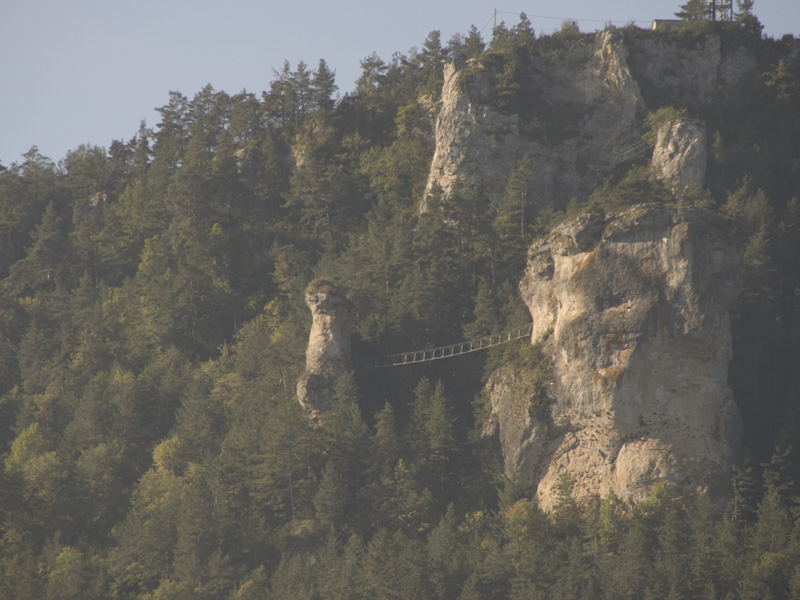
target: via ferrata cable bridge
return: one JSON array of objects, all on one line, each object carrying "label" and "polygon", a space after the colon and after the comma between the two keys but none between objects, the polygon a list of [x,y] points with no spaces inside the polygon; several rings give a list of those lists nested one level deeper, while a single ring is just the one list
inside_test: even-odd
[{"label": "via ferrata cable bridge", "polygon": [[629,161],[642,155],[652,148],[651,144],[645,141],[639,141],[630,146],[623,149],[614,156],[612,161],[614,165]]},{"label": "via ferrata cable bridge", "polygon": [[374,357],[363,357],[356,361],[356,368],[374,368],[406,365],[452,357],[481,350],[530,336],[532,332],[533,323],[528,324],[508,331],[454,344],[439,347]]}]

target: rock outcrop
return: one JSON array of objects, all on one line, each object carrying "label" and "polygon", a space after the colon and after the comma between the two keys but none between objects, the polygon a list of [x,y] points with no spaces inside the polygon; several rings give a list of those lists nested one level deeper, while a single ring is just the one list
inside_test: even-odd
[{"label": "rock outcrop", "polygon": [[491,97],[497,74],[495,68],[474,64],[474,72],[458,71],[453,63],[445,65],[442,98],[435,126],[435,149],[424,197],[420,207],[421,212],[427,211],[427,199],[434,188],[439,188],[446,197],[457,180],[467,181],[488,191],[490,198],[496,199],[500,189],[497,173],[508,173],[513,166],[515,158],[522,154],[522,142],[518,129],[519,117],[513,114],[503,114],[491,107]]},{"label": "rock outcrop", "polygon": [[680,119],[665,123],[658,129],[656,145],[653,150],[652,164],[658,176],[676,191],[682,190],[693,187],[700,189],[704,185],[707,162],[707,137],[705,127],[699,122],[688,119]]},{"label": "rock outcrop", "polygon": [[[532,66],[530,87],[521,93],[526,115],[500,111],[493,100],[501,65],[488,59],[471,61],[466,68],[458,70],[451,64],[446,67],[441,103],[435,130],[436,145],[426,190],[426,197],[437,187],[447,196],[456,180],[466,182],[492,205],[501,200],[508,173],[526,152],[531,158],[541,207],[552,206],[556,199],[588,194],[598,183],[600,174],[613,165],[618,155],[638,140],[640,125],[645,114],[641,94],[627,67],[627,51],[619,30],[609,30],[595,37],[573,41],[568,52],[553,53]],[[576,129],[566,125],[568,121],[580,124]],[[427,209],[424,200],[420,210]]]},{"label": "rock outcrop", "polygon": [[655,483],[662,480],[686,493],[706,488],[713,493],[729,481],[730,469],[740,449],[740,416],[727,383],[727,370],[732,351],[728,312],[740,289],[740,256],[727,237],[728,224],[723,218],[702,210],[679,211],[646,203],[606,217],[588,213],[557,227],[548,238],[530,247],[527,269],[519,288],[534,320],[532,343],[540,343],[551,359],[549,389],[553,402],[548,416],[538,418],[529,411],[530,397],[520,393],[525,374],[503,367],[490,380],[493,414],[488,431],[498,435],[508,475],[536,492],[544,508],[553,507],[559,475],[568,471],[576,480],[575,493],[579,500],[612,492],[631,503],[645,497]]},{"label": "rock outcrop", "polygon": [[713,35],[694,41],[649,34],[628,35],[622,30],[610,28],[600,33],[562,40],[551,50],[545,51],[527,64],[514,110],[500,108],[496,91],[506,65],[497,54],[489,53],[460,67],[447,65],[435,128],[435,146],[425,194],[419,210],[427,210],[427,199],[435,188],[448,195],[456,182],[462,182],[493,207],[502,200],[508,175],[524,154],[530,155],[535,181],[537,208],[564,208],[573,196],[584,201],[618,164],[639,155],[635,150],[648,109],[672,104],[701,110],[721,95],[734,99],[759,74],[754,57],[744,47],[723,47],[720,36]]},{"label": "rock outcrop", "polygon": [[313,320],[306,352],[306,371],[297,383],[297,396],[300,403],[312,413],[315,417],[329,409],[329,403],[333,387],[337,380],[352,369],[351,348],[351,329],[355,314],[354,306],[341,290],[329,282],[317,280],[310,285],[306,293],[306,302],[312,312]]},{"label": "rock outcrop", "polygon": [[[629,52],[628,65],[634,78],[646,92],[646,102],[659,106],[682,106],[694,109],[707,105],[728,101],[735,102],[736,96],[759,76],[757,62],[752,52],[744,46],[724,45],[720,35],[701,36],[685,38],[655,35],[632,36],[626,42]],[[719,94],[724,89],[727,94]]]}]

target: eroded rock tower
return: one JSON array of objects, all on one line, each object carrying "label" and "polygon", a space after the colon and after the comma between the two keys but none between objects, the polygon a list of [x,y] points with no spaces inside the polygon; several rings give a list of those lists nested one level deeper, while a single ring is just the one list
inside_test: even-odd
[{"label": "eroded rock tower", "polygon": [[306,294],[306,302],[313,315],[313,320],[306,352],[306,370],[297,384],[297,395],[299,402],[315,416],[329,409],[330,396],[337,379],[352,369],[351,348],[351,329],[355,313],[355,307],[342,290],[327,280],[316,280],[309,285]]}]

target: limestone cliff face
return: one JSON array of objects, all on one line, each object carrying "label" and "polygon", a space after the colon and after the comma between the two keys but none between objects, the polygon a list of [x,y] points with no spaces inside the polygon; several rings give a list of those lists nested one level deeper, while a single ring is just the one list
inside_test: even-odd
[{"label": "limestone cliff face", "polygon": [[[539,208],[564,208],[573,196],[584,200],[640,140],[642,124],[648,110],[671,103],[677,106],[701,107],[725,89],[729,98],[740,96],[737,92],[757,75],[756,61],[744,48],[723,48],[718,35],[692,43],[662,36],[625,36],[621,30],[609,29],[604,32],[563,43],[561,49],[544,52],[527,67],[528,81],[519,99],[524,109],[517,112],[500,112],[494,94],[502,65],[490,55],[469,62],[465,67],[447,66],[435,129],[435,147],[426,190],[426,198],[436,186],[447,195],[458,180],[471,187],[492,206],[501,200],[509,172],[526,152],[531,158],[535,177],[536,199]],[[427,210],[424,198],[420,210]]]},{"label": "limestone cliff face", "polygon": [[[595,38],[576,40],[567,52],[556,52],[542,57],[540,62],[531,66],[531,88],[522,97],[530,117],[524,124],[516,113],[503,113],[492,107],[491,100],[499,69],[495,63],[473,61],[459,72],[452,64],[447,67],[435,132],[436,145],[425,196],[437,185],[447,195],[457,179],[475,187],[491,205],[501,200],[508,173],[524,153],[529,153],[536,174],[537,200],[541,207],[560,206],[559,199],[565,198],[564,205],[573,195],[588,195],[621,152],[638,140],[638,130],[645,113],[641,93],[627,66],[627,50],[618,31],[609,29]],[[567,124],[579,123],[576,129]],[[421,211],[427,207],[423,200]]]},{"label": "limestone cliff face", "polygon": [[750,84],[758,75],[757,63],[753,54],[743,47],[724,47],[720,35],[710,35],[702,38],[684,39],[661,36],[641,36],[631,38],[627,43],[629,50],[629,67],[633,76],[648,92],[648,96],[660,106],[668,105],[690,107],[697,107],[711,102],[720,103],[719,91],[725,89],[732,102],[742,88]]},{"label": "limestone cliff face", "polygon": [[669,185],[678,191],[693,186],[700,188],[704,185],[707,162],[707,137],[705,128],[702,124],[686,118],[665,123],[659,128],[656,145],[653,150],[652,163],[657,174]]},{"label": "limestone cliff face", "polygon": [[461,179],[473,185],[484,181],[489,185],[480,184],[493,196],[498,192],[497,172],[509,172],[513,165],[514,158],[521,155],[522,144],[518,126],[519,116],[502,114],[490,106],[491,93],[497,74],[495,70],[476,65],[476,73],[469,78],[463,71],[457,71],[453,64],[447,64],[444,70],[444,81],[439,113],[435,125],[435,148],[425,194],[420,210],[426,211],[426,199],[436,185],[448,196],[456,180]]},{"label": "limestone cliff face", "polygon": [[297,383],[297,397],[301,404],[316,415],[328,409],[328,400],[333,387],[338,378],[352,369],[351,350],[351,330],[355,312],[354,307],[341,290],[326,282],[315,282],[308,288],[305,298],[313,317],[306,354],[306,371]]},{"label": "limestone cliff face", "polygon": [[554,488],[561,473],[568,471],[576,480],[577,497],[604,496],[611,490],[621,498],[634,502],[645,496],[655,482],[662,480],[684,491],[716,489],[729,479],[729,470],[740,449],[740,416],[726,382],[732,347],[728,312],[739,291],[740,255],[726,239],[726,224],[721,218],[700,210],[677,212],[658,205],[639,205],[609,217],[585,214],[556,228],[548,238],[533,245],[520,289],[534,321],[532,342],[540,342],[551,357],[551,417],[539,419],[528,416],[527,398],[519,396],[519,380],[525,375],[505,368],[495,373],[489,384],[493,407],[493,422],[487,431],[498,435],[508,474],[536,491],[544,508],[552,507],[555,497]]}]

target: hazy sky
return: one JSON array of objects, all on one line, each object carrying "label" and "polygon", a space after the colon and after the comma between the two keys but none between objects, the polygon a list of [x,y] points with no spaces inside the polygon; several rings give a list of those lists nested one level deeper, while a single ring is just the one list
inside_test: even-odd
[{"label": "hazy sky", "polygon": [[[278,2],[265,0],[0,0],[0,55],[3,59],[0,89],[0,163],[22,162],[21,154],[36,144],[41,153],[57,161],[84,142],[107,147],[113,139],[129,140],[135,135],[142,118],[152,127],[159,121],[154,109],[167,103],[170,89],[191,97],[206,84],[233,94],[245,89],[258,94],[268,88],[274,72],[288,59],[294,66],[301,59],[314,69],[322,57],[335,72],[341,94],[351,90],[360,72],[359,60],[375,52],[387,62],[395,52],[406,52],[413,46],[421,46],[430,31],[440,30],[444,42],[474,25],[490,39],[494,12],[511,26],[518,21],[518,12],[526,12],[537,34],[553,32],[565,18],[577,20],[582,31],[601,29],[607,21],[620,26],[632,21],[646,28],[653,18],[670,18],[684,0],[561,0],[547,3],[504,0],[496,5],[476,0],[361,0]],[[800,35],[800,0],[756,0],[754,10],[770,36],[778,37],[785,33]]]}]

